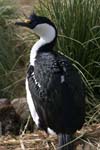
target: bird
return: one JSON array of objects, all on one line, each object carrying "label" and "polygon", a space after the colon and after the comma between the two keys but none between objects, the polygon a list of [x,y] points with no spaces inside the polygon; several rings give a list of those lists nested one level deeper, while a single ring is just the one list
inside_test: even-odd
[{"label": "bird", "polygon": [[43,130],[49,134],[56,134],[58,138],[58,144],[59,150],[74,150],[74,143],[67,144],[74,139],[74,135],[76,131],[81,129],[85,121],[85,90],[83,81],[81,76],[79,72],[75,67],[71,61],[64,55],[55,50],[54,47],[56,43],[58,35],[58,31],[55,25],[52,20],[44,16],[40,16],[33,12],[30,16],[26,19],[22,21],[18,21],[14,24],[24,27],[29,28],[35,34],[39,37],[35,44],[32,47],[30,54],[30,60],[29,65],[27,70],[26,81],[26,91],[27,101],[31,115],[37,127]]}]

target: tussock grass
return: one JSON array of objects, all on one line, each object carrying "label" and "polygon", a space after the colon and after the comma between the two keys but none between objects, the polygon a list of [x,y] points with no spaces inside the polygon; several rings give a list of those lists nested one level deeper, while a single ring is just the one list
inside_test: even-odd
[{"label": "tussock grass", "polygon": [[[4,0],[0,0],[0,96],[1,98],[4,97],[12,98],[18,96],[19,96],[23,93],[22,91],[24,88],[23,79],[24,79],[25,65],[25,59],[26,61],[25,50],[26,46],[25,45],[25,41],[21,38],[17,36],[18,31],[17,30],[15,24],[16,19],[18,18],[17,5],[15,1],[8,0],[2,1]],[[18,86],[20,82],[20,90]]]},{"label": "tussock grass", "polygon": [[39,15],[46,15],[54,21],[57,27],[58,31],[58,40],[55,49],[61,52],[72,61],[74,65],[79,71],[82,76],[84,82],[86,87],[87,97],[86,99],[87,103],[87,118],[86,118],[89,123],[94,122],[99,122],[100,120],[100,90],[100,4],[98,0],[65,0],[57,1],[59,0],[54,0],[48,1],[50,0],[43,1],[45,0],[39,0],[40,7],[36,8],[36,12],[38,10]]}]

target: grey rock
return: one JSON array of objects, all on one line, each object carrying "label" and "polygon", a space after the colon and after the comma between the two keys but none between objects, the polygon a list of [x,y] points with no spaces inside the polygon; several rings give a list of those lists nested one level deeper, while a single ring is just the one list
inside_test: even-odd
[{"label": "grey rock", "polygon": [[17,114],[15,110],[11,104],[7,105],[5,104],[4,106],[4,104],[0,106],[0,131],[1,133],[0,134],[4,134],[2,135],[9,134],[13,134],[18,135],[20,130],[21,122],[19,115]]},{"label": "grey rock", "polygon": [[[11,101],[11,103],[15,110],[18,115],[20,116],[21,120],[21,130],[23,130],[27,122],[28,118],[30,114],[27,102],[26,98],[22,97],[23,98],[17,98]],[[31,131],[32,133],[34,129],[34,123],[32,119],[31,117],[27,126],[27,130]]]}]

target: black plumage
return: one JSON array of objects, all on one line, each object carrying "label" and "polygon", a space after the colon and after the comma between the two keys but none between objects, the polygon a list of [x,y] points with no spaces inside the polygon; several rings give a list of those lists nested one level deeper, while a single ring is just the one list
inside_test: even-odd
[{"label": "black plumage", "polygon": [[[30,66],[28,72],[32,73],[28,73],[28,77],[29,87],[36,109],[37,112],[40,117],[40,127],[44,129],[45,131],[49,127],[54,130],[57,134],[60,133],[66,133],[71,134],[75,132],[76,130],[81,128],[84,122],[84,93],[83,84],[79,75],[68,59],[67,59],[63,56],[57,53],[50,52],[46,53],[42,52],[37,55],[37,57],[35,63],[35,67]],[[40,87],[36,84],[32,74],[34,71],[35,78],[38,83],[40,83],[41,87]],[[61,83],[61,76],[65,77],[63,83]],[[29,70],[33,70],[33,72],[31,71]]]},{"label": "black plumage", "polygon": [[[59,135],[59,144],[62,145],[69,141],[74,133],[79,129],[81,128],[84,122],[85,112],[85,92],[82,80],[78,71],[73,65],[70,61],[69,59],[57,52],[53,51],[53,47],[55,43],[57,36],[57,31],[55,26],[54,25],[48,18],[37,16],[33,14],[31,18],[30,22],[18,22],[15,24],[28,27],[34,30],[35,27],[36,32],[34,33],[38,33],[41,37],[41,33],[44,37],[43,36],[42,41],[44,38],[46,42],[47,41],[46,39],[50,36],[51,41],[47,42],[43,43],[44,44],[39,47],[36,52],[35,61],[33,58],[34,64],[34,65],[30,63],[27,74],[27,78],[29,90],[37,113],[39,118],[38,122],[38,127],[39,127],[47,132],[48,132],[48,128],[52,129],[55,133]],[[65,150],[73,150],[72,145],[68,146],[66,146]],[[36,27],[42,24],[43,29],[42,27],[43,33],[39,32],[41,26],[38,27],[36,31]],[[52,34],[50,34],[50,32],[45,29],[52,29],[51,30]],[[52,35],[56,35],[52,38],[51,37]],[[47,32],[48,32],[48,37],[47,38]],[[36,46],[33,50],[35,49],[36,51]]]}]

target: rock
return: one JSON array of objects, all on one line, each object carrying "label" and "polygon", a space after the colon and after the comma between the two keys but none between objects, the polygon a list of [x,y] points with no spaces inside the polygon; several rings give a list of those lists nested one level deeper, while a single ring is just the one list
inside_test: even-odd
[{"label": "rock", "polygon": [[[0,135],[3,134],[3,135],[8,134],[8,133],[18,135],[22,129],[22,131],[23,131],[26,124],[29,116],[30,114],[27,103],[26,98],[19,98],[15,99],[10,102],[8,99],[4,98],[3,98],[1,99],[0,100]],[[33,132],[34,126],[34,124],[31,118],[27,126],[26,130],[28,130]]]},{"label": "rock", "polygon": [[[15,110],[18,115],[19,115],[21,119],[21,123],[22,131],[24,127],[27,122],[28,118],[30,114],[26,99],[27,98],[22,98],[24,97],[20,98],[17,98],[11,101],[11,103]],[[27,127],[27,130],[32,131],[34,130],[34,123],[32,119],[31,117]]]},{"label": "rock", "polygon": [[0,98],[0,107],[4,107],[2,106],[10,104],[10,100],[9,100],[5,98]]},{"label": "rock", "polygon": [[28,116],[30,115],[29,110],[27,103],[26,98],[17,98],[11,101],[12,106],[15,108],[16,113],[20,115],[21,119],[26,120],[27,120]]},{"label": "rock", "polygon": [[11,104],[7,104],[3,105],[5,104],[1,105],[0,103],[0,131],[1,133],[0,134],[4,134],[3,135],[11,133],[9,134],[15,134],[15,135],[19,134],[21,122],[19,115],[17,114],[15,110]]}]

